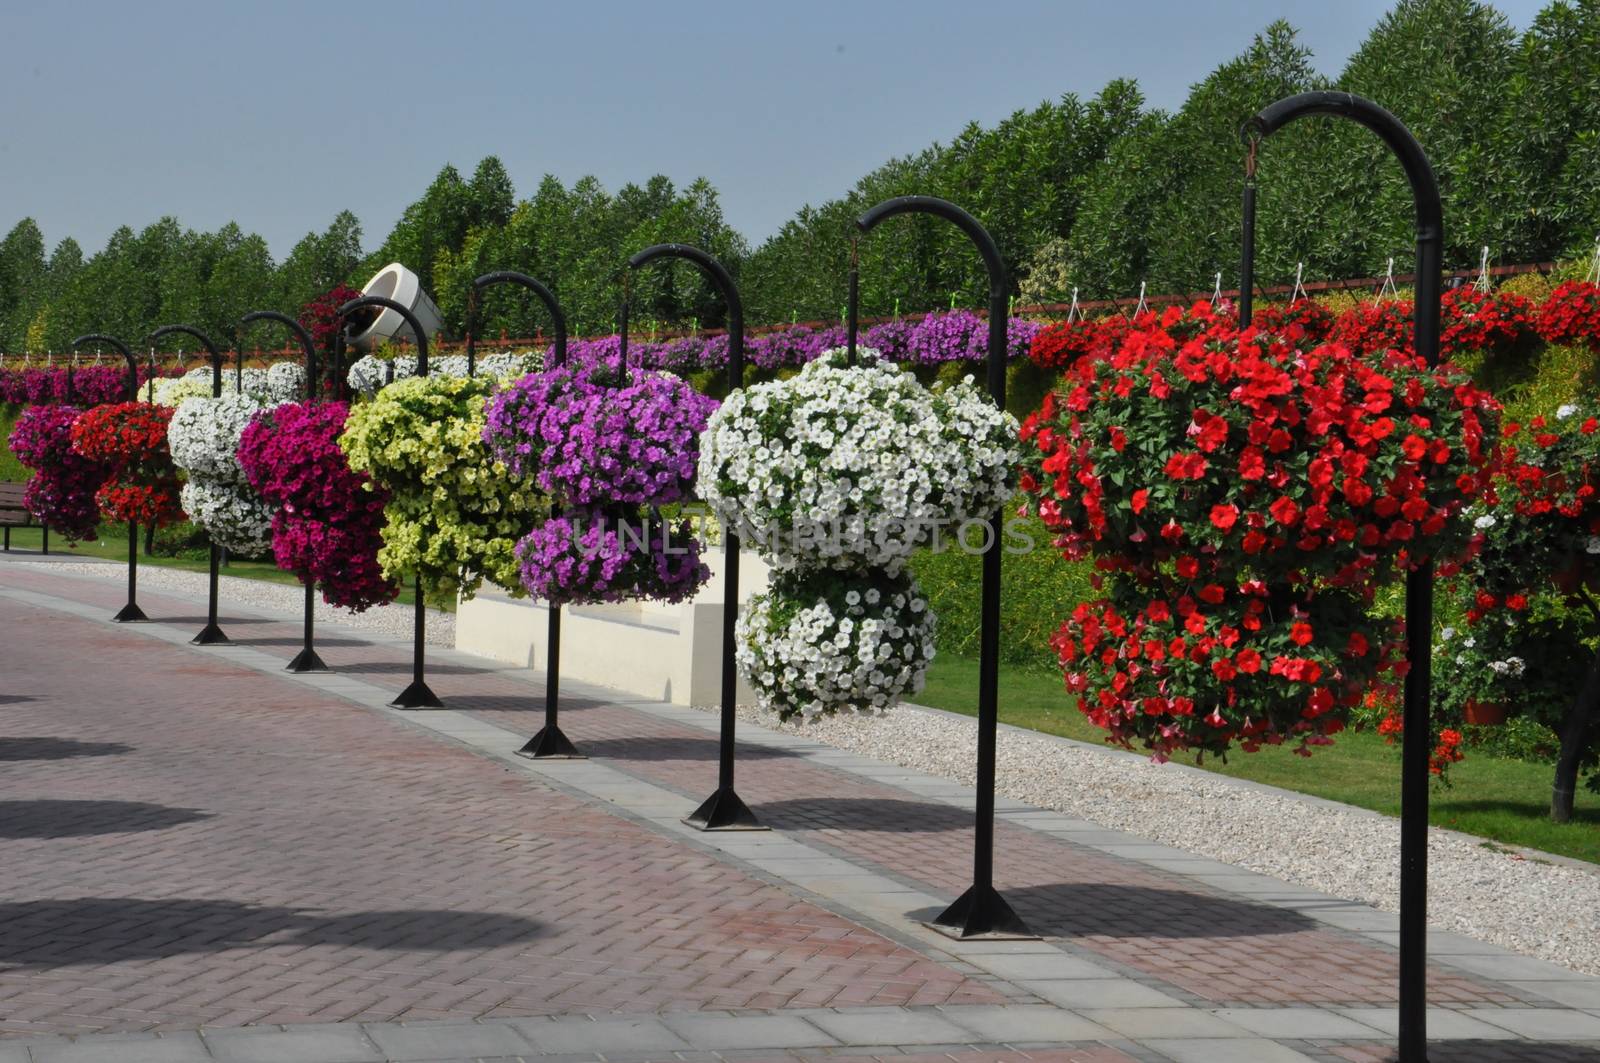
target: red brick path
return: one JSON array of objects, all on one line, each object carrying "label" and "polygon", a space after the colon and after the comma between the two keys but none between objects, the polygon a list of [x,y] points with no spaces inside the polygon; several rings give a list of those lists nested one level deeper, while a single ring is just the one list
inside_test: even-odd
[{"label": "red brick path", "polygon": [[[1317,924],[1294,913],[1196,886],[1190,880],[1003,823],[997,829],[997,883],[1035,929],[1198,997],[1221,1004],[1337,1003],[1367,1005],[1394,1003],[1397,954],[1349,933]],[[806,840],[944,895],[955,896],[970,876],[970,820],[964,813],[849,774],[747,744],[740,749],[739,791],[768,826],[807,833]],[[715,736],[623,707],[578,701],[563,712],[563,728],[587,755],[697,801],[715,788]],[[449,706],[529,735],[539,726],[543,692],[537,684],[485,670],[435,663],[429,681]],[[341,673],[397,690],[408,677],[408,654],[400,647],[365,645],[320,647],[323,658]],[[1430,1002],[1438,1005],[1511,1003],[1517,998],[1479,979],[1435,968],[1430,975]],[[118,586],[53,579],[33,568],[6,579],[16,585],[115,607],[122,601]],[[283,642],[257,647],[287,657],[295,651],[295,625],[275,622],[232,630],[242,642],[268,635]],[[193,604],[149,595],[143,599],[152,617],[194,614]]]},{"label": "red brick path", "polygon": [[[0,996],[0,1033],[76,1032],[213,1025],[525,1015],[567,1012],[1002,1001],[991,989],[702,854],[425,734],[387,723],[346,702],[129,631],[0,600]],[[279,624],[238,624],[234,635],[279,638]],[[145,603],[152,615],[193,615],[151,595]],[[56,592],[96,592],[95,585],[53,581]]]}]

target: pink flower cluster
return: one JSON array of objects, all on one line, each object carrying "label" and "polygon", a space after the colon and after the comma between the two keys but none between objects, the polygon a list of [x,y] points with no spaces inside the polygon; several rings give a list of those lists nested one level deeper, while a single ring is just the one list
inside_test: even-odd
[{"label": "pink flower cluster", "polygon": [[237,457],[251,485],[269,502],[279,507],[273,521],[273,548],[277,566],[298,575],[303,582],[318,582],[327,603],[358,611],[393,600],[399,586],[383,576],[377,559],[388,493],[351,468],[337,441],[349,412],[346,403],[300,403],[279,406],[258,415],[242,434]]},{"label": "pink flower cluster", "polygon": [[82,411],[76,407],[36,405],[25,410],[10,434],[9,445],[21,463],[35,470],[24,492],[24,504],[37,520],[72,540],[94,540],[100,516],[95,494],[115,470],[112,465],[81,456],[71,448],[72,427]]}]

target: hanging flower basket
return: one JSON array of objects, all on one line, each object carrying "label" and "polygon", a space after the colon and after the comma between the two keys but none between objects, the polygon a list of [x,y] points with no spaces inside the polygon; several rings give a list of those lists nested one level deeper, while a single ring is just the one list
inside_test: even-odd
[{"label": "hanging flower basket", "polygon": [[808,718],[840,711],[878,713],[923,688],[926,671],[935,654],[936,618],[910,575],[847,573],[822,568],[808,573],[781,573],[767,592],[754,596],[739,614],[737,662],[761,705],[787,719],[797,715]]},{"label": "hanging flower basket", "polygon": [[1537,321],[1537,332],[1547,343],[1588,347],[1591,351],[1600,352],[1600,283],[1573,280],[1562,283],[1554,290],[1540,309]]},{"label": "hanging flower basket", "polygon": [[78,407],[35,405],[25,410],[12,429],[8,444],[19,461],[35,471],[24,489],[23,505],[42,524],[67,537],[69,541],[96,539],[100,513],[94,495],[115,470],[113,465],[83,457],[71,448],[72,428],[82,412]]},{"label": "hanging flower basket", "polygon": [[1527,298],[1513,292],[1485,292],[1473,286],[1462,286],[1445,293],[1442,300],[1441,317],[1441,353],[1445,358],[1478,351],[1491,360],[1509,356],[1535,338],[1535,308]]},{"label": "hanging flower basket", "polygon": [[373,400],[353,406],[339,441],[353,470],[367,474],[389,492],[379,562],[391,580],[418,574],[428,595],[441,602],[471,596],[484,578],[517,595],[522,593],[514,544],[548,504],[530,484],[493,459],[483,440],[485,401],[496,385],[480,378],[412,377],[385,387]]},{"label": "hanging flower basket", "polygon": [[[1459,514],[1486,482],[1498,407],[1452,368],[1427,369],[1414,357],[1387,350],[1360,358],[1337,342],[1306,351],[1274,333],[1238,327],[1199,304],[1186,315],[1173,310],[1130,337],[1110,362],[1082,362],[1021,430],[1029,449],[1021,485],[1068,558],[1092,557],[1104,575],[1105,599],[1081,605],[1063,626],[1055,644],[1082,711],[1124,745],[1138,741],[1160,757],[1185,748],[1216,752],[1298,739],[1302,751],[1341,729],[1364,691],[1392,666],[1400,632],[1366,616],[1376,589],[1424,558],[1452,559],[1467,547],[1473,529]],[[1210,316],[1205,330],[1179,342],[1169,326]]]},{"label": "hanging flower basket", "polygon": [[162,526],[183,518],[179,502],[180,483],[167,446],[167,430],[173,414],[172,408],[138,401],[94,407],[77,418],[71,428],[72,448],[85,458],[113,467],[111,478],[96,492],[96,502],[107,519]]},{"label": "hanging flower basket", "polygon": [[366,476],[352,470],[338,443],[349,409],[344,403],[286,404],[257,414],[241,433],[237,457],[248,482],[274,510],[270,539],[277,567],[320,586],[325,602],[357,611],[391,602],[398,592],[398,583],[383,574],[378,560],[387,494]]}]

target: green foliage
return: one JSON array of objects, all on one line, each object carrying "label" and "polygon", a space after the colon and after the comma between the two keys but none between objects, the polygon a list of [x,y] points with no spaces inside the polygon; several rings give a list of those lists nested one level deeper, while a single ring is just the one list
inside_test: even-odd
[{"label": "green foliage", "polygon": [[[1003,542],[1013,548],[1020,548],[1026,539],[1031,549],[1003,557],[1001,601],[1001,662],[1033,670],[1060,672],[1050,638],[1076,603],[1098,597],[1091,585],[1092,568],[1089,564],[1066,561],[1053,546],[1041,522],[1031,519],[1015,521]],[[942,550],[920,550],[909,564],[939,620],[937,642],[940,652],[976,657],[980,630],[981,557],[946,541]],[[976,545],[981,543],[975,530],[970,539]]]},{"label": "green foliage", "polygon": [[0,482],[25,482],[31,478],[32,471],[18,460],[9,447],[9,440],[12,429],[26,407],[10,404],[0,404]]}]

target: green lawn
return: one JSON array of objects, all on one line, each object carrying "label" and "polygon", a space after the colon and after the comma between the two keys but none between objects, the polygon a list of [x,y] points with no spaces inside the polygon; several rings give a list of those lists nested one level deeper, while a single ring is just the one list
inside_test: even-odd
[{"label": "green lawn", "polygon": [[[68,545],[58,534],[51,536],[51,555],[103,558],[125,563],[127,556],[127,542],[124,534],[103,535],[98,540]],[[287,585],[297,585],[300,581],[292,574],[280,570],[269,562],[233,560],[221,570],[224,575],[262,580]],[[203,558],[147,556],[142,553],[142,543],[139,565],[202,572],[209,571],[209,561]],[[41,532],[35,528],[13,528],[11,539],[14,549],[39,550],[42,538]],[[402,589],[397,604],[411,605],[414,601],[414,594],[409,586]],[[443,611],[454,612],[453,602]]]},{"label": "green lawn", "polygon": [[[1552,765],[1496,758],[1469,750],[1466,760],[1450,767],[1451,787],[1433,786],[1430,804],[1431,823],[1498,841],[1600,863],[1600,797],[1580,787],[1573,823],[1552,824],[1547,817]],[[1280,747],[1231,757],[1225,765],[1208,757],[1204,769],[1398,815],[1400,751],[1372,732],[1337,735],[1336,744],[1303,759]],[[1104,735],[1078,714],[1056,675],[1003,667],[1000,678],[1000,718],[1003,722],[1101,745]],[[917,702],[970,716],[976,711],[977,661],[940,653],[930,671],[927,685]]]}]

